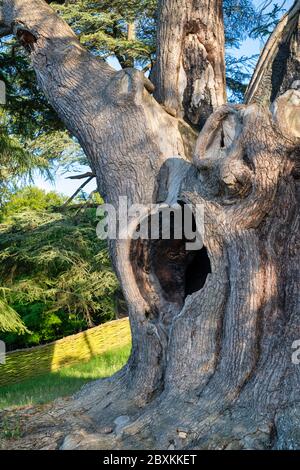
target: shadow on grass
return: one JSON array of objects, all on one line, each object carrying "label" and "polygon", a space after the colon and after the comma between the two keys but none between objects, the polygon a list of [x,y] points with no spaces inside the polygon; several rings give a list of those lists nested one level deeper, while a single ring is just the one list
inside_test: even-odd
[{"label": "shadow on grass", "polygon": [[122,348],[116,349],[94,357],[87,362],[85,362],[71,366],[65,367],[56,372],[51,372],[24,381],[16,384],[0,387],[0,409],[30,405],[47,403],[59,397],[71,395],[77,391],[85,384],[93,380],[110,376],[119,370],[127,362],[130,352],[130,344]]}]

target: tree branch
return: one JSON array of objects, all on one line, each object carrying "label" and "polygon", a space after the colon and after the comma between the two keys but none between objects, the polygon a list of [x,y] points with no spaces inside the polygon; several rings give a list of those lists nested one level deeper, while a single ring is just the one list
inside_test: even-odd
[{"label": "tree branch", "polygon": [[87,139],[88,129],[83,125],[91,118],[90,114],[96,115],[98,111],[93,103],[97,103],[99,91],[104,88],[116,73],[107,63],[96,58],[82,47],[71,29],[63,20],[58,17],[51,7],[42,0],[3,0],[1,15],[5,27],[11,28],[21,43],[30,54],[33,67],[37,75],[38,82],[50,102],[73,135],[77,136],[82,145]]},{"label": "tree branch", "polygon": [[86,181],[81,184],[78,188],[68,199],[62,206],[61,208],[63,209],[67,207],[69,204],[80,192],[94,177],[95,176],[90,176]]},{"label": "tree branch", "polygon": [[97,176],[92,172],[87,172],[83,174],[75,175],[67,177],[67,179],[81,179],[89,177],[92,177],[93,178]]},{"label": "tree branch", "polygon": [[131,202],[152,202],[157,190],[157,177],[164,162],[175,155],[183,157],[190,152],[190,140],[187,136],[192,132],[187,124],[168,115],[147,91],[153,92],[153,85],[142,73],[133,69],[126,69],[117,72],[106,63],[93,55],[83,48],[70,28],[53,10],[44,0],[4,0],[2,9],[5,25],[13,27],[13,31],[30,54],[31,61],[40,87],[72,135],[77,138],[97,176],[97,184],[105,201],[118,204],[119,195],[127,195]]},{"label": "tree branch", "polygon": [[245,103],[250,104],[250,103],[259,102],[267,105],[272,102],[281,94],[291,88],[294,81],[299,80],[300,68],[300,46],[299,42],[300,28],[300,0],[296,0],[292,7],[282,18],[269,38],[262,52],[245,95]]}]

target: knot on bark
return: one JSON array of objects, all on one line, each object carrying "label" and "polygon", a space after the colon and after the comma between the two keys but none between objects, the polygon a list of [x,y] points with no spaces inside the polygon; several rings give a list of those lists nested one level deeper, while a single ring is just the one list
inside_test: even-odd
[{"label": "knot on bark", "polygon": [[141,102],[144,96],[144,92],[145,88],[151,94],[154,90],[154,86],[152,83],[142,72],[132,68],[127,68],[120,71],[116,72],[113,78],[108,85],[107,90],[115,100],[119,102],[122,97],[126,99],[131,98],[137,105]]},{"label": "knot on bark", "polygon": [[224,193],[228,195],[228,196],[244,198],[249,194],[252,187],[252,172],[246,165],[242,159],[243,149],[241,149],[241,154],[234,158],[230,158],[226,160],[220,164],[220,179],[224,187]]},{"label": "knot on bark", "polygon": [[[284,136],[291,140],[294,145],[300,145],[300,89],[290,89],[282,95],[277,98],[271,107],[273,118],[275,122]],[[294,84],[293,85],[298,87],[298,85]]]},{"label": "knot on bark", "polygon": [[214,113],[210,116],[198,138],[194,158],[194,164],[199,170],[202,183],[208,187],[210,192],[215,196],[236,197],[244,198],[248,195],[252,187],[253,171],[252,164],[248,160],[244,143],[243,134],[243,107],[226,105],[221,107]]}]

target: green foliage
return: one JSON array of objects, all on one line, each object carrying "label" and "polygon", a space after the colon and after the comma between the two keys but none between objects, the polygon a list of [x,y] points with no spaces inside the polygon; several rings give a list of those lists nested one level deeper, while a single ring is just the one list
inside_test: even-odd
[{"label": "green foliage", "polygon": [[[16,163],[20,164],[19,154],[23,151],[23,157],[26,164],[26,174],[32,169],[37,168],[45,172],[55,169],[55,163],[59,162],[67,167],[74,164],[86,164],[86,159],[79,145],[69,134],[55,112],[49,105],[45,96],[40,90],[37,85],[35,74],[30,64],[28,56],[16,39],[9,37],[1,43],[0,54],[0,79],[6,83],[6,98],[7,104],[0,109],[0,139],[6,141],[6,152],[13,161],[17,158]],[[21,165],[18,176],[24,175]],[[0,151],[0,165],[2,166],[3,157]]]},{"label": "green foliage", "polygon": [[36,187],[29,186],[24,188],[17,192],[10,195],[9,199],[3,208],[3,214],[7,219],[9,216],[13,216],[18,213],[29,210],[36,211],[45,211],[55,207],[61,206],[66,198],[53,191],[46,193],[43,190]]},{"label": "green foliage", "polygon": [[4,340],[9,344],[21,347],[47,342],[114,318],[115,314],[115,297],[118,287],[116,277],[112,271],[106,243],[97,239],[95,230],[97,221],[95,209],[87,209],[80,211],[52,212],[51,207],[62,201],[62,197],[54,193],[45,194],[42,190],[30,187],[14,194],[3,210],[6,215],[0,229],[0,278],[7,304],[18,313],[29,331],[22,335],[11,333],[4,334]]},{"label": "green foliage", "polygon": [[[135,65],[144,66],[151,62],[154,58],[155,50],[155,20],[157,3],[156,0],[131,0],[124,2],[119,0],[105,1],[96,1],[84,0],[80,2],[66,2],[62,5],[52,3],[53,8],[69,23],[75,32],[79,35],[80,41],[94,53],[104,58],[114,55],[117,57],[122,67]],[[128,24],[135,22],[136,33],[134,38],[128,39]]]},{"label": "green foliage", "polygon": [[5,300],[5,297],[2,297],[4,290],[2,290],[2,295],[0,294],[0,332],[11,332],[19,334],[25,333],[25,332],[29,333],[17,312],[12,308],[8,304]]},{"label": "green foliage", "polygon": [[255,38],[262,38],[267,36],[272,33],[274,29],[277,24],[278,20],[283,14],[286,10],[287,4],[286,0],[279,3],[273,2],[269,0],[263,0],[259,5],[258,10],[259,16],[255,25],[250,32],[250,37]]},{"label": "green foliage", "polygon": [[48,162],[43,156],[32,153],[24,147],[16,137],[4,131],[6,121],[7,121],[5,113],[0,111],[0,209],[7,200],[12,192],[16,189],[17,185],[29,179],[32,175],[33,170],[38,169],[42,172],[47,173],[48,169]]}]

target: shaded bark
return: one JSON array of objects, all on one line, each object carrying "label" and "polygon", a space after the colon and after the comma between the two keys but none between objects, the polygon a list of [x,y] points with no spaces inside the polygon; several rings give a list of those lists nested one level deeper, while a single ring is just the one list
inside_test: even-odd
[{"label": "shaded bark", "polygon": [[[72,32],[41,0],[4,1],[4,25],[13,25],[15,34],[27,45],[41,87],[69,129],[80,141],[88,157],[104,198],[118,209],[120,196],[127,196],[130,203],[180,203],[176,208],[180,217],[185,204],[204,207],[204,247],[193,253],[186,249],[186,239],[152,240],[111,240],[110,245],[111,256],[128,306],[133,338],[132,354],[126,367],[112,378],[86,386],[67,407],[68,414],[81,412],[87,420],[64,441],[63,448],[256,448],[300,448],[299,405],[300,368],[291,361],[293,341],[300,338],[299,244],[299,114],[300,92],[295,88],[298,74],[295,51],[298,46],[299,0],[288,17],[293,19],[289,26],[290,37],[288,65],[276,87],[266,87],[270,69],[280,75],[274,64],[282,39],[281,22],[271,41],[272,52],[264,66],[260,60],[249,89],[247,105],[222,105],[207,119],[195,145],[192,130],[180,119],[170,116],[149,93],[154,89],[141,73],[130,69],[117,72],[82,49]],[[126,415],[129,420],[121,429],[113,422],[119,415]],[[170,80],[171,100],[177,94],[172,76]],[[115,430],[108,437],[105,426],[112,426]],[[148,221],[155,215],[149,210]],[[222,73],[216,75],[222,84]]]}]

